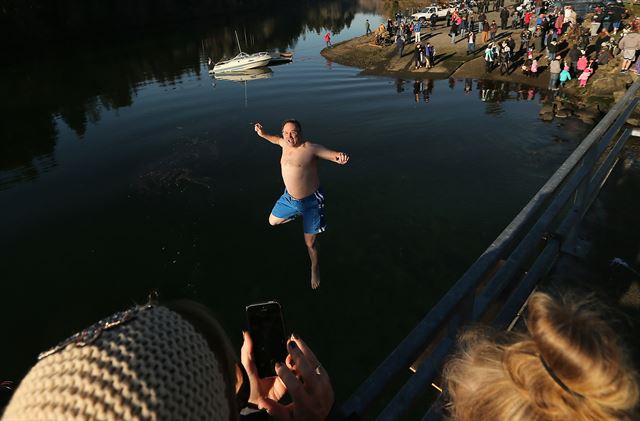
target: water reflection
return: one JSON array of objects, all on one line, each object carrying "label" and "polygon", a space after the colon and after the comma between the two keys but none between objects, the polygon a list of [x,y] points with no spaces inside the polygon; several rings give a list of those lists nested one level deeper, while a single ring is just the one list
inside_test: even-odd
[{"label": "water reflection", "polygon": [[54,153],[59,131],[57,120],[63,122],[82,140],[89,126],[100,121],[102,112],[131,106],[141,86],[154,79],[161,87],[177,87],[185,76],[201,77],[204,62],[207,57],[219,58],[237,53],[234,30],[238,30],[240,42],[254,51],[273,50],[283,51],[296,44],[299,36],[309,30],[319,33],[327,29],[337,34],[352,22],[358,7],[357,2],[350,0],[309,1],[296,2],[283,9],[270,8],[258,17],[247,16],[225,18],[213,23],[205,30],[195,28],[155,33],[148,39],[131,39],[114,46],[99,48],[84,48],[81,40],[68,39],[64,44],[65,50],[48,59],[44,70],[42,61],[18,61],[0,70],[0,88],[5,99],[0,105],[0,189],[34,178],[45,169],[55,165]]},{"label": "water reflection", "polygon": [[[542,103],[550,99],[548,91],[521,83],[487,80],[475,80],[477,95],[477,99],[487,104],[485,111],[488,114],[500,114],[504,111],[501,104],[507,101],[536,101]],[[395,80],[394,88],[399,95],[405,91],[405,84],[412,83],[412,98],[415,103],[419,103],[421,96],[423,102],[428,103],[432,98],[434,83],[434,79],[417,79],[413,81],[406,81],[399,78]],[[449,77],[447,85],[451,90],[455,90],[457,82],[464,82],[463,94],[466,96],[472,97],[474,79],[470,78],[466,78],[463,80],[458,80]]]},{"label": "water reflection", "polygon": [[238,82],[245,82],[262,79],[267,79],[272,77],[273,72],[270,68],[266,67],[257,68],[241,71],[227,72],[215,74],[213,76],[214,79],[219,80],[224,80]]}]

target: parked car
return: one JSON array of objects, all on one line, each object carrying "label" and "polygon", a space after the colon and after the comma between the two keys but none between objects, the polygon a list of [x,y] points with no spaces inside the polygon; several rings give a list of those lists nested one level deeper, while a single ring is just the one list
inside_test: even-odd
[{"label": "parked car", "polygon": [[431,15],[435,13],[439,19],[447,19],[453,12],[455,8],[444,8],[440,6],[434,5],[435,6],[430,6],[423,8],[420,12],[412,14],[411,16],[414,20],[418,20],[422,22],[428,21],[431,17]]}]

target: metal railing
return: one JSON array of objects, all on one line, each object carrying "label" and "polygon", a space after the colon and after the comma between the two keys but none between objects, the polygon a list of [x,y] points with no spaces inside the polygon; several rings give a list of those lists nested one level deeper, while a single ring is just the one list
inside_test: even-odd
[{"label": "metal railing", "polygon": [[[576,245],[576,229],[616,163],[620,153],[631,133],[629,129],[623,129],[625,122],[636,107],[640,99],[635,97],[640,85],[640,78],[627,91],[623,98],[618,101],[530,201],[476,261],[378,367],[343,405],[344,413],[382,420],[400,420],[425,393],[438,374],[445,359],[455,346],[456,336],[461,327],[472,322],[480,321],[505,328],[523,305],[535,286],[549,270],[560,252],[572,252]],[[395,393],[378,414],[372,414],[371,408],[384,393]],[[441,418],[435,404],[426,414],[422,420]],[[407,378],[397,391],[387,391],[391,384],[401,383],[403,374]],[[415,373],[410,372],[409,367],[415,368]]]}]

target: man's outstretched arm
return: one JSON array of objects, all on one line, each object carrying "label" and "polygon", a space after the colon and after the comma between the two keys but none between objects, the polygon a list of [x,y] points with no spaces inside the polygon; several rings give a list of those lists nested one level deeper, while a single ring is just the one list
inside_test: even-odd
[{"label": "man's outstretched arm", "polygon": [[255,132],[261,137],[265,139],[274,144],[281,145],[282,137],[277,136],[269,134],[265,132],[262,125],[258,122],[259,123],[255,123],[254,128]]},{"label": "man's outstretched arm", "polygon": [[315,155],[319,158],[343,165],[349,161],[349,155],[343,152],[334,151],[327,148],[321,145],[315,144],[313,146],[315,151]]}]

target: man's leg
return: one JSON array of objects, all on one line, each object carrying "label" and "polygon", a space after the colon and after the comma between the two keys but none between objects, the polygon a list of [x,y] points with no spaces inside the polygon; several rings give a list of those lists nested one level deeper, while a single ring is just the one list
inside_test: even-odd
[{"label": "man's leg", "polygon": [[295,207],[291,197],[286,191],[276,202],[269,216],[268,220],[270,225],[273,226],[280,225],[291,221],[301,215]]},{"label": "man's leg", "polygon": [[317,289],[320,284],[320,274],[318,256],[318,247],[317,234],[309,234],[305,233],[304,238],[307,248],[311,262],[311,285],[312,289]]},{"label": "man's leg", "polygon": [[274,216],[272,213],[269,216],[269,224],[273,226],[280,225],[291,221],[295,219],[296,218],[295,216],[287,218],[282,218]]}]

